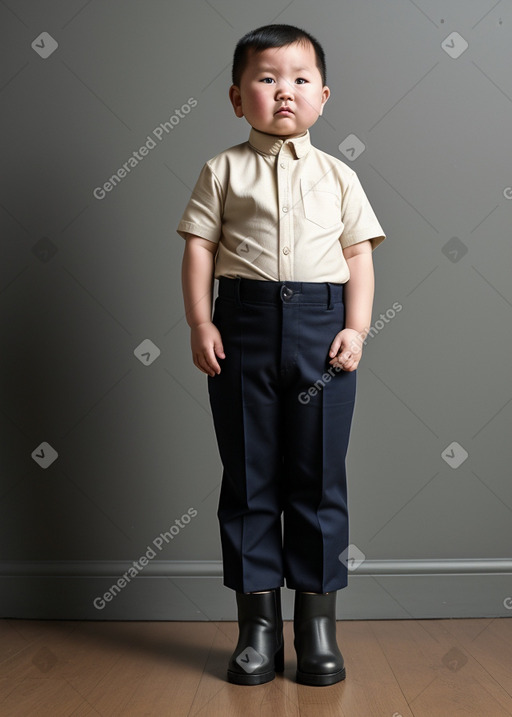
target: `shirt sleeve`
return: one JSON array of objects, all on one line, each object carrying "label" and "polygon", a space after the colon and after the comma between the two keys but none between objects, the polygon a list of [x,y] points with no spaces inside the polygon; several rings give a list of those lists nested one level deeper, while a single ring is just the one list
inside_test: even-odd
[{"label": "shirt sleeve", "polygon": [[177,228],[177,233],[185,239],[188,233],[204,238],[218,244],[220,238],[224,199],[224,193],[220,182],[208,162],[203,166],[189,201],[185,209]]},{"label": "shirt sleeve", "polygon": [[342,219],[344,226],[340,239],[343,248],[347,247],[365,240],[371,240],[373,251],[386,237],[356,173],[354,171],[351,181],[343,193],[342,206]]}]

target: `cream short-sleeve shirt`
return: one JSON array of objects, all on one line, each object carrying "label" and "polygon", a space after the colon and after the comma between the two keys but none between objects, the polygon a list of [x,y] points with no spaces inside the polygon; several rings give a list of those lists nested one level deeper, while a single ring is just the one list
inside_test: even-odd
[{"label": "cream short-sleeve shirt", "polygon": [[242,277],[264,280],[346,283],[350,274],[341,249],[365,240],[371,240],[373,250],[385,239],[385,235],[355,172],[344,162],[312,146],[309,131],[299,137],[284,140],[274,135],[265,134],[252,128],[248,141],[225,150],[205,163],[176,230],[185,239],[189,233],[219,244],[215,259],[215,276]]}]

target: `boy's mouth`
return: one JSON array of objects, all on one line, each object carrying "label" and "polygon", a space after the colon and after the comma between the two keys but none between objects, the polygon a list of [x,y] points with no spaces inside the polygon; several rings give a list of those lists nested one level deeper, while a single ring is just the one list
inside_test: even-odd
[{"label": "boy's mouth", "polygon": [[285,106],[280,108],[275,112],[275,115],[290,116],[294,114],[292,110],[289,107]]}]

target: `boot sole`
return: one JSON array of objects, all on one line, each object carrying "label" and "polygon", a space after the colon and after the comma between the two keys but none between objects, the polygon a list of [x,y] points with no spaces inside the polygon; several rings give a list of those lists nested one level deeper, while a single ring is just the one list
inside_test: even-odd
[{"label": "boot sole", "polygon": [[320,674],[310,673],[305,673],[297,670],[296,675],[296,683],[313,686],[328,686],[344,680],[346,676],[346,671],[344,667],[343,669],[335,673]]},{"label": "boot sole", "polygon": [[275,678],[275,670],[260,674],[246,674],[236,673],[228,670],[227,674],[228,682],[241,685],[256,685],[263,684],[272,680]]}]

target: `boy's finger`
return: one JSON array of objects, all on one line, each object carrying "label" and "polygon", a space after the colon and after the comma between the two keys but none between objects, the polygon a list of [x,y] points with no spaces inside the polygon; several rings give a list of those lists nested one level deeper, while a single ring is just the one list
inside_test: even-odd
[{"label": "boy's finger", "polygon": [[225,358],[225,355],[222,343],[221,343],[214,345],[214,351],[216,355],[220,358]]},{"label": "boy's finger", "polygon": [[357,364],[359,360],[350,350],[344,350],[346,351],[341,351],[329,362],[338,364],[343,370],[348,371],[352,370]]},{"label": "boy's finger", "polygon": [[205,352],[204,357],[205,355],[205,360],[210,370],[212,370],[216,373],[220,373],[220,366],[217,361],[214,349]]},{"label": "boy's finger", "polygon": [[358,366],[360,358],[356,356],[354,356],[351,361],[347,363],[347,370],[352,371],[356,370]]},{"label": "boy's finger", "polygon": [[215,371],[214,369],[209,363],[205,357],[201,362],[204,372],[211,376],[215,375]]},{"label": "boy's finger", "polygon": [[338,354],[338,359],[344,366],[350,362],[353,358],[353,357],[352,353],[348,350],[343,351]]},{"label": "boy's finger", "polygon": [[203,364],[203,362],[200,356],[198,356],[194,358],[194,364],[198,369],[204,373],[209,373],[210,371]]},{"label": "boy's finger", "polygon": [[336,364],[340,364],[346,359],[340,351],[339,353],[335,354],[333,358],[328,362],[333,365]]},{"label": "boy's finger", "polygon": [[214,370],[209,364],[206,357],[203,353],[198,353],[194,355],[194,365],[200,370],[205,373],[209,375],[214,375]]},{"label": "boy's finger", "polygon": [[335,357],[338,352],[339,349],[341,344],[341,339],[335,338],[332,343],[329,352],[330,357]]}]

